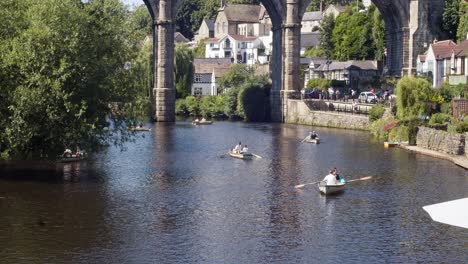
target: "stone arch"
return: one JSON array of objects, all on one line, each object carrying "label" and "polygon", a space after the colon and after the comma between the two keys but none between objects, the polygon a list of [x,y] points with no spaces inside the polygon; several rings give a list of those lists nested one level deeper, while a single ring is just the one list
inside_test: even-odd
[{"label": "stone arch", "polygon": [[444,33],[440,29],[440,23],[444,4],[444,0],[395,0],[391,1],[385,0],[372,0],[381,13],[385,23],[386,33],[386,48],[387,50],[386,63],[387,74],[397,76],[415,73],[417,55],[422,53],[431,41],[437,37],[444,37]]}]

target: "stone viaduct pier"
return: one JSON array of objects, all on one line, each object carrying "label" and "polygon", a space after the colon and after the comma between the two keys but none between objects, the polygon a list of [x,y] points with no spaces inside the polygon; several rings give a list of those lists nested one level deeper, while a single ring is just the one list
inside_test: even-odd
[{"label": "stone viaduct pier", "polygon": [[[387,55],[386,64],[387,74],[395,76],[410,75],[415,72],[417,55],[421,53],[435,38],[443,38],[443,33],[440,28],[444,3],[444,0],[372,0],[383,16],[386,27],[386,41]],[[272,75],[271,107],[272,121],[283,122],[287,107],[286,103],[291,93],[297,92],[300,86],[300,31],[302,18],[311,0],[261,0],[272,20],[273,42]],[[175,122],[175,116],[174,52],[175,19],[178,6],[182,0],[143,0],[148,8],[153,21],[154,51],[155,63],[154,67],[155,85],[153,92],[155,103],[155,110],[154,119],[158,122]]]}]

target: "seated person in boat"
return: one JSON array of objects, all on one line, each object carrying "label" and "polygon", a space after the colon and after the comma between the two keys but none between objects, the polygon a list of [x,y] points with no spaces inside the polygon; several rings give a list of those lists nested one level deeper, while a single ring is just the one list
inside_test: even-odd
[{"label": "seated person in boat", "polygon": [[336,171],[335,169],[331,169],[329,173],[329,174],[322,180],[326,182],[326,185],[335,185],[337,184],[336,177]]},{"label": "seated person in boat", "polygon": [[318,138],[318,134],[314,131],[310,134],[310,139],[317,139]]},{"label": "seated person in boat", "polygon": [[193,121],[196,123],[200,122],[198,118]]},{"label": "seated person in boat", "polygon": [[249,151],[247,145],[243,145],[245,146],[243,147],[241,153],[249,153]]},{"label": "seated person in boat", "polygon": [[340,177],[338,173],[336,168],[333,169],[334,173],[334,174],[336,178],[337,183],[339,183],[344,182],[344,178]]},{"label": "seated person in boat", "polygon": [[240,141],[239,144],[236,145],[232,151],[232,152],[237,153],[239,154],[242,150],[242,145]]},{"label": "seated person in boat", "polygon": [[206,122],[206,120],[207,119],[203,118],[202,117],[201,122]]},{"label": "seated person in boat", "polygon": [[66,149],[63,154],[63,157],[71,157],[72,156],[72,152],[71,149]]}]

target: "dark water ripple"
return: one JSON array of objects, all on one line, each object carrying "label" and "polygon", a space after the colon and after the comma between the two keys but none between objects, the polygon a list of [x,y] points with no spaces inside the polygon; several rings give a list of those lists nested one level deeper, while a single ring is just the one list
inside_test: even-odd
[{"label": "dark water ripple", "polygon": [[[126,151],[111,147],[86,162],[58,167],[54,164],[25,162],[0,166],[0,263],[339,263],[468,263],[468,232],[463,229],[432,222],[421,206],[468,196],[468,173],[450,163],[397,149],[385,149],[365,132],[318,128],[322,141],[319,146],[300,143],[310,127],[274,124],[217,123],[211,126],[192,127],[189,123],[180,122],[174,125],[159,124],[149,133],[139,135],[135,142],[126,145]],[[291,186],[320,179],[335,165],[347,179],[374,176],[370,181],[350,183],[345,193],[334,197],[322,197],[313,185],[294,191]],[[264,158],[251,161],[235,160],[223,154],[239,141],[248,144],[251,150]]]}]

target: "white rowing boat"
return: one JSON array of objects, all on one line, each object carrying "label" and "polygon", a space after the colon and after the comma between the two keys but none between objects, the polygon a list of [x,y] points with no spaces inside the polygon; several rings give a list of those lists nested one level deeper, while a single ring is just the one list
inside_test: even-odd
[{"label": "white rowing boat", "polygon": [[253,155],[250,153],[237,153],[230,151],[229,150],[229,155],[232,157],[240,159],[249,160],[253,158]]},{"label": "white rowing boat", "polygon": [[318,144],[320,143],[320,139],[318,137],[314,139],[309,138],[311,137],[306,137],[306,139],[304,141],[307,143]]},{"label": "white rowing boat", "polygon": [[142,132],[146,132],[151,130],[150,128],[138,127],[129,127],[128,129],[131,131]]},{"label": "white rowing boat", "polygon": [[192,124],[195,125],[210,125],[214,122],[210,121],[197,121],[199,122],[193,121]]},{"label": "white rowing boat", "polygon": [[326,195],[339,193],[344,191],[346,183],[345,182],[341,183],[338,183],[334,185],[326,185],[326,181],[322,181],[318,183],[318,185],[320,192]]}]

